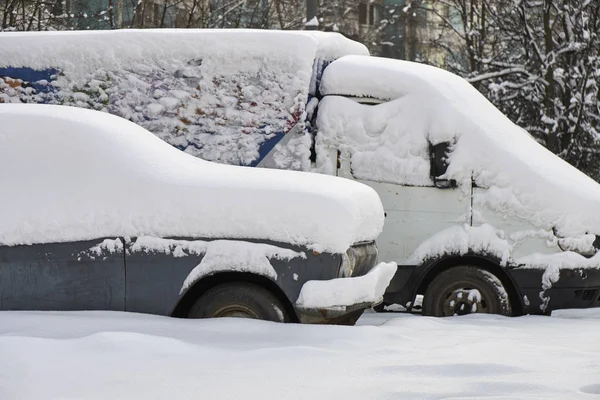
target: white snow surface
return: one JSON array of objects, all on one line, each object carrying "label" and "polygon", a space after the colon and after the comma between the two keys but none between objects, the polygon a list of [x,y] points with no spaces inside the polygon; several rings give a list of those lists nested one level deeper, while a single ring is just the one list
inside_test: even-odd
[{"label": "white snow surface", "polygon": [[397,270],[397,265],[394,261],[390,263],[380,263],[363,276],[347,278],[340,278],[328,280],[315,280],[306,282],[303,286],[295,305],[302,308],[329,308],[349,306],[364,303],[378,303],[382,301],[384,293]]},{"label": "white snow surface", "polygon": [[523,264],[531,268],[551,268],[557,271],[561,269],[592,268],[600,268],[600,252],[591,257],[587,257],[572,251],[566,251],[552,254],[544,254],[536,253],[516,259],[516,263]]},{"label": "white snow surface", "polygon": [[[320,171],[331,170],[330,151],[339,148],[350,153],[354,175],[363,179],[388,181],[394,183],[418,185],[430,185],[427,145],[450,141],[454,144],[449,159],[449,167],[445,177],[461,182],[470,182],[472,176],[478,186],[489,190],[475,196],[475,207],[485,205],[505,215],[526,221],[541,229],[550,230],[554,227],[564,237],[588,234],[600,234],[600,185],[541,146],[526,132],[508,119],[464,79],[443,70],[420,64],[397,60],[349,55],[332,62],[325,71],[321,83],[321,92],[328,95],[320,104],[318,126],[321,137],[317,142],[317,160]],[[377,98],[389,102],[373,106],[353,104],[351,100],[336,95]]]},{"label": "white snow surface", "polygon": [[585,400],[597,398],[600,393],[600,342],[600,310],[565,310],[551,317],[529,316],[515,318],[481,315],[439,319],[396,313],[365,313],[356,327],[296,325],[237,319],[191,320],[113,312],[1,312],[0,319],[0,396],[3,400],[65,399],[92,400],[121,399],[133,400],[262,399],[384,400],[484,399],[554,399]]},{"label": "white snow surface", "polygon": [[135,124],[118,117],[99,112],[63,106],[20,104],[2,104],[0,109],[0,186],[9,196],[0,196],[0,244],[13,245],[129,236],[182,237],[189,239],[260,239],[305,246],[317,251],[344,252],[355,242],[375,239],[381,231],[384,219],[382,205],[376,192],[369,187],[348,180],[308,173],[232,166],[208,162],[181,152]]},{"label": "white snow surface", "polygon": [[114,239],[106,239],[97,245],[92,247],[88,251],[92,254],[96,256],[100,256],[105,253],[108,252],[112,254],[123,249],[123,244],[120,238]]},{"label": "white snow surface", "polygon": [[[57,71],[49,82],[38,81],[49,91],[34,90],[34,85],[9,84],[0,79],[0,103],[17,102],[59,104],[102,110],[128,119],[144,127],[171,144],[197,157],[226,164],[249,165],[258,159],[260,147],[278,133],[285,133],[298,124],[303,125],[308,94],[314,79],[313,70],[315,62],[329,61],[346,54],[368,54],[367,48],[336,33],[247,30],[160,29],[156,30],[135,30],[5,33],[0,36],[0,67],[26,67],[38,70],[53,69]],[[294,158],[286,157],[281,168],[309,169],[301,160],[309,160],[310,145],[299,148]]]}]

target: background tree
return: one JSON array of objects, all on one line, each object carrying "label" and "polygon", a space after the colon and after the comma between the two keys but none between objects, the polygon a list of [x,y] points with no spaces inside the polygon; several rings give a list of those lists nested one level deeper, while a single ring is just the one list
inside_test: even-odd
[{"label": "background tree", "polygon": [[523,127],[549,149],[594,178],[600,180],[599,132],[600,108],[598,87],[600,76],[600,2],[589,0],[498,0],[438,0],[424,6],[426,10],[436,16],[439,22],[437,42],[431,44],[445,54],[442,61],[431,59],[426,61],[453,71],[465,77],[516,123]]}]

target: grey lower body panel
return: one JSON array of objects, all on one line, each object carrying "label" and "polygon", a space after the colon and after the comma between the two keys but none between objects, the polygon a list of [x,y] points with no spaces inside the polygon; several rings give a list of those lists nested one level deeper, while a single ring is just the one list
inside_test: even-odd
[{"label": "grey lower body panel", "polygon": [[543,287],[542,280],[545,270],[541,269],[514,268],[507,271],[515,283],[520,294],[525,314],[549,314],[554,310],[563,309],[600,307],[600,269],[587,269],[583,268],[573,269],[560,269],[559,278],[547,288]]}]

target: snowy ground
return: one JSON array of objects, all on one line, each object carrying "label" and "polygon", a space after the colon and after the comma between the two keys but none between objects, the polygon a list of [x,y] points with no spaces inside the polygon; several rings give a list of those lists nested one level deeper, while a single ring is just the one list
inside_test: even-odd
[{"label": "snowy ground", "polygon": [[600,397],[600,310],[562,312],[549,317],[508,318],[478,315],[446,319],[435,319],[396,313],[364,314],[357,327],[287,325],[256,321],[230,319],[195,321],[123,313],[91,312],[62,313],[0,312],[0,400],[55,399],[195,399],[447,399],[472,398],[517,399],[591,399]]}]

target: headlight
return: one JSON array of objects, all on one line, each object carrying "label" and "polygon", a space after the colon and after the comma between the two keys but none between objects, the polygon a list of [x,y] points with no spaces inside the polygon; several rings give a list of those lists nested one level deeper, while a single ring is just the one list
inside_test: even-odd
[{"label": "headlight", "polygon": [[342,254],[342,259],[340,267],[338,273],[338,278],[340,278],[351,277],[353,272],[354,267],[354,263],[350,256],[346,253]]}]

